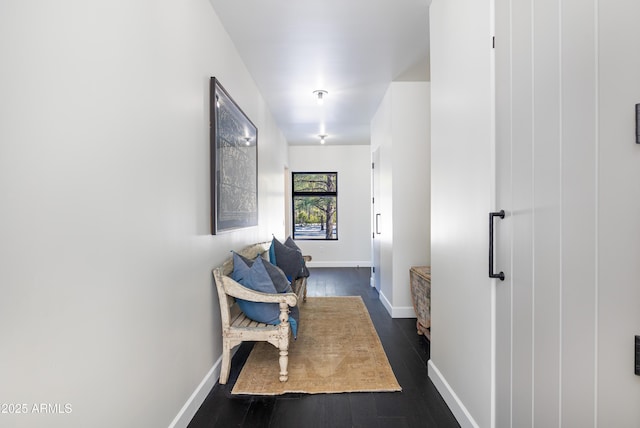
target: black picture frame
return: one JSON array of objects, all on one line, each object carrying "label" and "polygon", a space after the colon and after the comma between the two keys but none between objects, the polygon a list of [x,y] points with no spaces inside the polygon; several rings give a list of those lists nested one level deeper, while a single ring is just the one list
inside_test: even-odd
[{"label": "black picture frame", "polygon": [[211,235],[258,225],[258,131],[256,127],[215,77],[210,78],[210,145],[211,195]]},{"label": "black picture frame", "polygon": [[636,120],[636,144],[640,144],[640,104],[636,104],[635,106]]}]

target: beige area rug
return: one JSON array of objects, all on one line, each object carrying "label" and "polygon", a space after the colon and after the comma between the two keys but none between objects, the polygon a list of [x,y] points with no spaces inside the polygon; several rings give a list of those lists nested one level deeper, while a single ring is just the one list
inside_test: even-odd
[{"label": "beige area rug", "polygon": [[279,382],[278,349],[265,342],[256,342],[232,390],[232,394],[277,395],[288,393],[330,393],[400,391],[401,388],[396,379],[363,301],[358,295],[354,297],[309,297],[306,302],[301,302],[300,313],[301,317],[297,340],[291,342],[289,353],[289,378],[287,382]]}]

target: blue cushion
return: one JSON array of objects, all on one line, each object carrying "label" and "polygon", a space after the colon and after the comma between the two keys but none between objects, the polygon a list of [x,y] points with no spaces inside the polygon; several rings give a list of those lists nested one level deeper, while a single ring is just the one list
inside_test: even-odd
[{"label": "blue cushion", "polygon": [[278,267],[274,265],[263,259],[262,260],[263,264],[266,270],[269,275],[277,292],[281,293],[288,292],[292,292],[291,286],[289,281],[284,272]]},{"label": "blue cushion", "polygon": [[277,265],[276,259],[275,250],[273,243],[273,239],[275,239],[275,236],[272,240],[272,244],[269,248],[268,254],[270,263],[274,265]]},{"label": "blue cushion", "polygon": [[[302,252],[301,250],[294,241],[290,235],[285,242],[284,245],[299,252],[302,257]],[[302,271],[300,275],[300,277],[309,277],[310,275],[309,271],[306,266],[306,264],[304,260],[304,258],[302,258]]]},{"label": "blue cushion", "polygon": [[[263,264],[273,283],[277,292],[281,293],[288,292],[292,292],[291,289],[289,280],[281,269],[273,264],[263,259],[262,260]],[[255,259],[251,260],[246,258],[241,255],[234,252],[235,257],[239,257],[246,266],[251,267],[256,259],[261,256],[258,254]],[[235,267],[235,261],[234,264]]]},{"label": "blue cushion", "polygon": [[[231,274],[231,278],[244,286],[253,290],[268,293],[276,293],[278,292],[267,268],[268,262],[259,257],[251,261],[234,252],[233,257],[234,270]],[[253,320],[269,324],[276,325],[280,323],[279,316],[280,312],[278,303],[253,302],[242,299],[236,299],[239,306],[246,316]],[[298,315],[297,306],[290,308],[290,317],[289,321],[294,338],[297,338]],[[282,290],[285,292],[290,292],[291,288],[283,273],[280,273],[280,282],[284,281],[287,287]],[[271,269],[273,275],[277,277],[279,272]]]},{"label": "blue cushion", "polygon": [[282,269],[285,274],[290,281],[294,281],[296,279],[305,275],[304,266],[304,260],[300,250],[296,248],[291,248],[283,244],[274,237],[270,249],[269,254],[274,254],[274,258],[270,258],[270,261]]},{"label": "blue cushion", "polygon": [[233,279],[246,287],[256,291],[267,293],[276,293],[276,290],[267,271],[261,262],[261,258],[257,258],[251,263],[244,262],[243,257],[236,253],[235,252],[233,256],[234,268],[231,277]]}]

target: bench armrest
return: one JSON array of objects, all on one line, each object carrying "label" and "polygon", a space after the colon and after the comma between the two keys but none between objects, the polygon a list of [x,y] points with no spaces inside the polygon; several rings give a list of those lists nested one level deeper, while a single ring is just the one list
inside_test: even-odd
[{"label": "bench armrest", "polygon": [[221,275],[217,278],[221,279],[226,294],[241,299],[254,302],[277,303],[285,303],[289,306],[297,306],[297,297],[295,293],[265,293],[252,290],[242,285],[226,275]]}]

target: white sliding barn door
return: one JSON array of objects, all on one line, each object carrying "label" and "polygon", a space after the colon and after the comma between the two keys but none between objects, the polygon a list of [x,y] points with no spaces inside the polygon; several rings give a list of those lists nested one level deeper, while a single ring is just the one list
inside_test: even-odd
[{"label": "white sliding barn door", "polygon": [[640,220],[640,146],[635,144],[633,108],[640,100],[640,32],[634,20],[640,15],[640,1],[586,2],[579,0],[517,1],[496,0],[496,149],[497,207],[506,209],[508,217],[497,225],[497,265],[506,272],[506,280],[496,287],[496,427],[640,427],[640,377],[633,374],[633,337],[640,332]]},{"label": "white sliding barn door", "polygon": [[[561,123],[567,100],[563,99],[562,72],[559,39],[561,24],[557,13],[558,1],[532,1],[512,2],[496,0],[496,124],[497,206],[506,210],[508,217],[497,226],[497,263],[505,270],[506,280],[496,285],[496,427],[560,427],[560,398],[563,374],[568,375],[572,367],[562,367],[562,342],[568,338],[563,335],[561,320],[564,306],[571,302],[562,299],[564,294],[571,291],[572,285],[562,279],[566,275],[582,275],[586,281],[579,285],[585,290],[592,289],[584,297],[593,299],[593,271],[595,264],[593,245],[584,245],[583,239],[593,239],[595,233],[593,191],[593,158],[595,151],[592,139],[582,141],[584,150],[573,147],[574,137],[566,135],[574,131]],[[577,163],[590,156],[591,176],[584,176],[584,185],[575,189],[570,170],[562,163],[573,158]],[[583,270],[567,266],[563,256],[578,251],[586,262]],[[563,219],[586,207],[591,215],[579,224],[567,224]],[[583,341],[580,347],[594,353],[593,328],[581,335]],[[582,360],[579,365],[591,366],[580,380],[588,383],[593,380],[593,362]],[[592,102],[577,113],[594,114]],[[587,395],[585,405],[592,401],[592,383],[590,389],[582,389]],[[582,226],[582,234],[574,237],[570,228]],[[585,197],[584,207],[575,199],[579,193]]]},{"label": "white sliding barn door", "polygon": [[[640,1],[618,0],[495,0],[495,11],[491,1],[457,0],[434,0],[431,7],[432,91],[432,337],[429,375],[463,426],[538,428],[570,427],[640,428],[640,376],[634,375],[634,336],[640,334],[640,144],[636,144],[635,106],[640,100]],[[505,220],[495,219],[495,271],[505,271],[505,281],[487,279],[488,212],[505,209]],[[487,51],[485,42],[495,34],[495,49]]]},{"label": "white sliding barn door", "polygon": [[598,14],[598,128],[597,132],[598,166],[598,203],[597,224],[598,230],[597,305],[597,417],[598,427],[640,427],[640,376],[634,376],[634,335],[640,335],[640,144],[635,144],[634,105],[640,102],[640,2],[636,0],[601,0],[596,3]]}]

